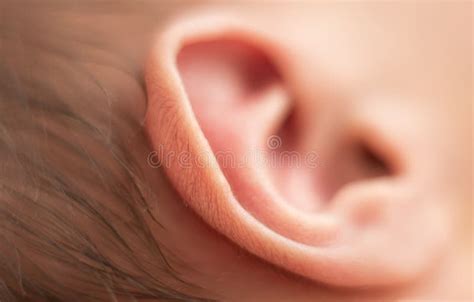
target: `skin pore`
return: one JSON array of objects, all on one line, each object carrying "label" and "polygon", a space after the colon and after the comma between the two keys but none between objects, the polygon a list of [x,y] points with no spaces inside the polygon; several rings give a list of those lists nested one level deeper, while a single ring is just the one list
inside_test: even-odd
[{"label": "skin pore", "polygon": [[[424,3],[348,4],[290,3],[176,4],[171,2],[85,1],[68,4],[57,1],[3,1],[0,5],[3,14],[0,22],[0,130],[0,188],[0,301],[343,301],[415,299],[468,300],[472,297],[472,207],[472,142],[471,4]],[[417,174],[411,175],[424,196],[436,196],[443,201],[443,223],[440,229],[447,232],[447,240],[424,272],[409,280],[381,286],[339,286],[309,277],[254,255],[244,246],[231,240],[197,213],[190,200],[183,200],[181,192],[165,168],[151,167],[147,159],[154,148],[145,128],[150,90],[145,74],[151,50],[158,37],[182,19],[229,15],[236,17],[246,26],[284,47],[287,69],[278,66],[288,78],[308,112],[316,105],[316,78],[350,96],[330,105],[332,111],[386,127],[393,136],[402,138],[401,157],[410,159]],[[286,174],[274,174],[283,195],[293,199],[295,193],[285,190]],[[327,186],[328,197],[348,182],[336,177]],[[195,69],[187,69],[182,59],[181,76],[190,83]],[[195,95],[192,84],[185,86],[190,99]],[[206,117],[199,116],[199,102],[193,104],[202,125]],[[332,166],[343,161],[321,158]],[[212,133],[204,131],[211,142]],[[416,234],[417,226],[409,229]]]}]

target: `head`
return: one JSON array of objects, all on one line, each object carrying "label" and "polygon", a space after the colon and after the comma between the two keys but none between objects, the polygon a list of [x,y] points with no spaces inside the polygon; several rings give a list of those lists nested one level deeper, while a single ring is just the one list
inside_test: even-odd
[{"label": "head", "polygon": [[76,3],[9,1],[2,3],[0,64],[0,301],[315,301],[421,299],[471,299],[472,102],[470,4],[362,4],[211,4],[182,4],[93,0]]}]

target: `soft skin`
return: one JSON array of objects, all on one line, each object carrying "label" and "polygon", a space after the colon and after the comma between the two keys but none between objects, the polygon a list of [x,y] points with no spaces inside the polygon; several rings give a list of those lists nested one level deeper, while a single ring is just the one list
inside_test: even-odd
[{"label": "soft skin", "polygon": [[[469,269],[462,269],[462,262],[470,263],[467,240],[456,235],[470,230],[459,216],[459,208],[470,209],[470,170],[461,167],[470,162],[469,113],[469,54],[468,39],[440,37],[439,32],[449,34],[452,22],[465,29],[470,16],[451,6],[427,7],[421,24],[411,5],[340,6],[326,7],[294,5],[290,13],[278,6],[263,14],[245,7],[237,12],[226,7],[199,10],[179,16],[158,32],[146,66],[148,105],[146,126],[153,148],[163,147],[165,153],[189,152],[191,159],[212,158],[204,165],[184,166],[176,160],[163,169],[186,204],[209,226],[245,251],[281,269],[325,285],[321,286],[279,273],[253,262],[231,248],[203,248],[206,241],[199,236],[200,251],[193,256],[211,254],[206,266],[209,275],[219,274],[222,292],[235,292],[234,300],[310,301],[325,296],[341,301],[343,295],[389,299],[391,295],[404,297],[461,298],[469,296]],[[319,170],[272,168],[249,164],[242,167],[229,167],[211,155],[228,151],[237,157],[262,147],[271,133],[295,140],[285,145],[286,150],[302,153],[318,150],[321,163]],[[374,178],[364,160],[352,155],[358,143],[365,144],[384,161],[389,170]],[[220,274],[223,262],[214,266],[216,252],[225,264],[234,263],[235,267]],[[457,274],[464,276],[457,290],[450,286],[450,279]],[[291,110],[296,122],[289,126],[284,121]],[[435,20],[443,8],[452,14]],[[372,288],[355,294],[346,288]],[[460,183],[445,177],[453,172]],[[249,85],[247,81],[256,79],[261,85]],[[440,42],[449,49],[439,52]],[[327,290],[327,286],[347,289]],[[290,183],[288,175],[298,180]],[[277,283],[282,285],[261,290]],[[296,194],[291,186],[299,186]]]},{"label": "soft skin", "polygon": [[[157,286],[156,298],[165,288],[175,295],[233,302],[386,301],[414,300],[471,301],[472,293],[472,3],[367,3],[261,3],[251,2],[179,4],[169,1],[77,1],[71,6],[56,1],[0,1],[2,33],[0,74],[12,75],[1,82],[2,96],[20,95],[22,102],[0,102],[0,126],[10,126],[0,133],[0,141],[16,142],[3,169],[12,173],[0,174],[0,185],[23,189],[35,201],[47,201],[35,208],[0,191],[0,213],[14,213],[42,235],[37,242],[30,239],[13,218],[0,233],[31,262],[23,262],[11,245],[0,245],[1,272],[13,272],[5,278],[20,295],[27,296],[35,289],[22,284],[40,284],[66,301],[86,301],[69,290],[93,293],[100,300],[135,301]],[[37,182],[49,170],[65,176],[57,187]],[[40,163],[39,167],[16,164],[20,147]],[[126,273],[111,276],[93,250]],[[37,243],[70,258],[53,260],[48,251],[33,250]],[[34,265],[44,266],[46,279],[35,282]],[[266,161],[239,161],[262,150]],[[82,198],[82,204],[63,194],[61,184]],[[291,153],[301,160],[297,165],[278,160]],[[137,297],[113,292],[114,287],[137,292]],[[37,106],[26,111],[23,102]],[[81,119],[69,118],[67,109]],[[123,240],[130,249],[118,248]],[[97,276],[84,269],[96,268]]]}]

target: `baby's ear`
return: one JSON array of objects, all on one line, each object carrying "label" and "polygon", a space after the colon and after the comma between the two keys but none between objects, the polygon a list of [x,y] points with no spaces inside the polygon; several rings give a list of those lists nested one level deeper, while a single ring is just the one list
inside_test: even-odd
[{"label": "baby's ear", "polygon": [[[426,269],[436,256],[443,239],[437,207],[432,206],[435,196],[419,194],[418,187],[412,186],[409,161],[397,147],[396,136],[354,117],[350,108],[336,108],[322,81],[314,84],[315,92],[309,97],[293,85],[306,71],[291,69],[292,59],[287,50],[251,28],[228,19],[199,16],[175,22],[158,34],[146,66],[146,85],[148,97],[146,128],[153,148],[159,151],[161,163],[172,184],[187,204],[211,227],[241,247],[264,260],[293,273],[321,282],[339,286],[361,286],[384,285],[407,281]],[[373,112],[379,120],[384,120],[383,111]]]}]

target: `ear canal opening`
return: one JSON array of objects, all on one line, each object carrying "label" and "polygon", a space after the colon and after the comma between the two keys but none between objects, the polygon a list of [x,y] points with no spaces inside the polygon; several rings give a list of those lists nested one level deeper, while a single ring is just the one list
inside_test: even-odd
[{"label": "ear canal opening", "polygon": [[367,181],[394,176],[396,172],[390,161],[385,157],[381,153],[368,143],[364,141],[355,141],[337,147],[338,151],[325,169],[321,181],[323,182],[321,187],[324,188],[321,193],[325,202],[330,203],[338,192],[343,190],[345,187],[357,182]]},{"label": "ear canal opening", "polygon": [[372,172],[369,178],[373,178],[389,176],[393,176],[395,173],[394,169],[389,164],[385,158],[381,156],[370,146],[367,144],[363,143],[359,146],[362,159],[366,164],[366,165]]}]

